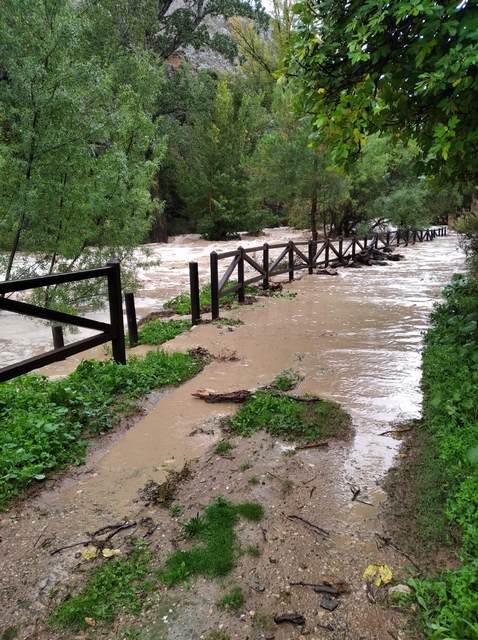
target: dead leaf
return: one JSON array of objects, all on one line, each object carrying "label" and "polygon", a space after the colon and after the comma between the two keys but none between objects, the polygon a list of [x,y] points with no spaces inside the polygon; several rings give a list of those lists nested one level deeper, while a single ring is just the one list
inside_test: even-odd
[{"label": "dead leaf", "polygon": [[102,553],[103,557],[108,558],[110,558],[121,554],[121,550],[118,548],[114,549],[110,548],[103,548]]},{"label": "dead leaf", "polygon": [[88,560],[87,561],[95,559],[98,555],[98,548],[95,546],[90,544],[81,551],[81,554],[84,560]]},{"label": "dead leaf", "polygon": [[375,586],[379,587],[383,584],[388,584],[392,580],[393,576],[391,569],[386,564],[382,565],[376,564],[371,564],[367,566],[362,577],[366,579],[368,583],[373,581]]},{"label": "dead leaf", "polygon": [[96,626],[96,620],[90,617],[85,617],[84,620],[85,624],[89,625],[87,626],[92,626],[92,627]]}]

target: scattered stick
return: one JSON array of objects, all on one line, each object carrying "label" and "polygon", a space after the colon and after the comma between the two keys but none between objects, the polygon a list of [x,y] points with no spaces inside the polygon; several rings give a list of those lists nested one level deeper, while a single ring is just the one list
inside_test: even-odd
[{"label": "scattered stick", "polygon": [[352,501],[355,501],[358,497],[361,492],[361,491],[360,487],[357,487],[351,484],[349,484],[352,494]]},{"label": "scattered stick", "polygon": [[316,480],[319,474],[318,473],[308,480],[304,481],[303,480],[303,485],[305,485],[309,484],[315,480]]},{"label": "scattered stick", "polygon": [[406,427],[408,428],[403,428],[388,430],[378,434],[380,436],[384,436],[392,434],[399,434],[408,432],[414,429],[414,427]]},{"label": "scattered stick", "polygon": [[240,390],[222,393],[207,389],[201,389],[191,394],[191,395],[208,403],[217,403],[224,402],[243,403],[252,395],[252,392],[248,390]]},{"label": "scattered stick", "polygon": [[295,447],[296,450],[303,450],[317,448],[323,447],[327,448],[329,445],[329,441],[327,440],[325,441],[317,442],[300,445]]},{"label": "scattered stick", "polygon": [[308,583],[300,581],[298,582],[290,582],[289,585],[292,586],[298,586],[309,587],[313,588],[316,593],[324,593],[336,596],[340,594],[340,592],[332,586],[328,585],[325,583]]},{"label": "scattered stick", "polygon": [[[384,546],[389,546],[397,552],[406,558],[417,570],[421,572],[421,568],[412,557],[401,549],[396,545],[395,545],[390,537],[383,536],[377,532],[375,532],[377,548],[381,548]],[[381,546],[378,545],[381,543]]]},{"label": "scattered stick", "polygon": [[[120,532],[130,529],[137,526],[137,522],[124,522],[114,525],[107,525],[101,528],[92,534],[88,533],[89,539],[63,546],[50,552],[51,557],[65,550],[80,546],[94,545],[100,549],[104,548],[109,541]],[[103,534],[108,531],[111,531],[104,539],[98,539],[98,536]]]},{"label": "scattered stick", "polygon": [[324,537],[328,537],[330,535],[329,531],[328,531],[317,525],[298,515],[291,514],[286,516],[286,518],[292,521],[296,520],[301,522],[307,525],[320,535]]}]

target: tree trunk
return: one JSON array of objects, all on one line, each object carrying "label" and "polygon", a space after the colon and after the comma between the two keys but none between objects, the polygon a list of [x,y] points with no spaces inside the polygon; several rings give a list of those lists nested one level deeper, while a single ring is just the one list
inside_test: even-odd
[{"label": "tree trunk", "polygon": [[318,192],[317,185],[315,179],[315,175],[317,171],[318,165],[318,161],[316,155],[314,158],[314,183],[311,196],[310,221],[312,239],[315,243],[318,239],[317,222],[318,198]]},{"label": "tree trunk", "polygon": [[151,229],[149,234],[149,238],[151,242],[160,243],[168,243],[168,237],[167,222],[166,215],[162,214],[153,225]]}]

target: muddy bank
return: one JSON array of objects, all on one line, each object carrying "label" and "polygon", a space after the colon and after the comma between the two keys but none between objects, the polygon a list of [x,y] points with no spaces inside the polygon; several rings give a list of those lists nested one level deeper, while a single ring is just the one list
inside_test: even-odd
[{"label": "muddy bank", "polygon": [[[237,351],[238,361],[210,363],[196,378],[167,394],[99,459],[84,467],[81,477],[2,515],[0,527],[2,566],[0,605],[4,627],[17,625],[19,638],[52,637],[42,626],[52,599],[70,588],[69,574],[79,562],[74,552],[50,556],[51,550],[115,520],[143,518],[145,507],[137,500],[139,490],[151,481],[162,482],[169,468],[180,468],[187,459],[199,458],[197,477],[181,489],[177,499],[185,508],[186,517],[221,493],[232,498],[252,497],[265,505],[267,515],[262,526],[271,533],[259,559],[242,558],[233,578],[266,581],[267,593],[248,592],[246,619],[226,619],[237,639],[257,632],[248,611],[256,611],[266,601],[265,616],[289,604],[297,609],[302,601],[313,638],[331,637],[330,632],[318,626],[324,615],[344,638],[382,640],[381,628],[393,630],[399,625],[393,614],[369,603],[361,576],[367,563],[386,561],[397,574],[406,563],[389,548],[378,550],[374,533],[384,531],[377,512],[385,494],[379,486],[400,445],[393,437],[379,435],[397,422],[420,415],[420,346],[429,311],[453,272],[463,267],[463,256],[456,250],[456,238],[450,237],[402,250],[408,259],[390,266],[341,271],[339,277],[305,276],[289,286],[296,298],[273,298],[229,312],[246,324],[235,327],[200,326],[168,343],[167,349],[182,350],[200,345],[216,354],[225,349]],[[211,456],[211,448],[220,437],[216,420],[236,410],[232,405],[211,406],[193,398],[190,393],[201,387],[220,391],[264,385],[285,368],[295,368],[305,377],[297,390],[337,401],[352,415],[355,435],[351,442],[333,444],[328,450],[302,451],[292,458],[283,457],[281,444],[264,435],[236,445],[234,462]],[[162,620],[148,620],[144,638],[195,638],[212,627],[198,624],[187,632],[188,619],[220,624],[214,605],[220,585],[199,580],[192,592],[185,592],[175,623],[184,635],[156,627]],[[321,613],[316,594],[294,589],[290,596],[282,596],[288,581],[302,573],[308,577],[331,573],[350,581],[352,589],[333,614]],[[145,513],[159,525],[156,541],[162,559],[177,537],[177,524],[165,511],[157,509]],[[328,541],[318,540],[280,514],[290,511],[301,514],[332,532]],[[260,483],[250,486],[239,468],[242,460],[251,460]],[[288,478],[296,489],[284,495],[268,472]],[[367,505],[351,500],[350,484],[360,487]],[[277,639],[298,636],[299,629],[276,628]],[[305,484],[317,473],[314,492]],[[181,595],[170,591],[168,599]]]}]

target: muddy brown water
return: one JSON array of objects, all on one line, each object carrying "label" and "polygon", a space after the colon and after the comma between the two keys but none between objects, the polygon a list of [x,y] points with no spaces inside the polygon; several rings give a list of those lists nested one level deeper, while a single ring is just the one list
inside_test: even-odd
[{"label": "muddy brown water", "polygon": [[[394,461],[400,443],[392,437],[379,435],[397,423],[420,415],[421,398],[420,383],[420,350],[430,311],[452,274],[464,269],[464,258],[454,235],[399,250],[407,259],[381,267],[341,270],[338,276],[303,275],[286,289],[297,296],[262,299],[256,304],[224,313],[245,323],[231,328],[204,324],[166,344],[167,350],[183,350],[201,345],[217,355],[232,350],[237,351],[238,361],[213,361],[197,377],[151,401],[147,414],[136,421],[130,429],[111,439],[99,455],[91,456],[86,465],[63,480],[48,484],[43,492],[2,516],[0,527],[3,572],[0,578],[1,608],[10,624],[23,623],[31,633],[31,618],[43,615],[48,603],[44,591],[63,580],[75,562],[73,557],[51,560],[47,550],[37,549],[37,536],[49,536],[53,547],[122,517],[134,517],[141,508],[137,501],[138,492],[149,480],[162,481],[168,469],[181,467],[185,461],[210,455],[210,448],[220,436],[215,420],[236,410],[232,405],[209,405],[193,398],[190,393],[202,387],[220,391],[254,387],[268,382],[283,369],[294,368],[305,376],[298,391],[313,393],[340,403],[352,415],[354,432],[350,442],[333,444],[327,451],[301,452],[292,464],[282,462],[283,443],[269,443],[282,473],[301,473],[304,478],[318,474],[321,479],[313,500],[304,499],[293,507],[301,510],[334,534],[328,558],[323,558],[323,567],[337,574],[350,576],[357,589],[350,606],[369,631],[361,636],[342,636],[380,639],[381,618],[364,619],[360,577],[366,563],[379,560],[399,563],[399,559],[378,554],[372,532],[380,528],[377,513],[384,494],[379,484]],[[215,473],[213,480],[202,485],[202,496],[238,491]],[[361,497],[372,505],[350,501],[350,484],[361,487]],[[274,507],[274,500],[259,486],[257,497]],[[283,559],[290,578],[294,558]],[[290,632],[277,631],[276,638],[297,637]],[[49,373],[66,372],[68,361]],[[270,461],[262,459],[262,469],[267,470]],[[199,638],[191,631],[182,637]],[[200,426],[205,432],[190,436]],[[295,553],[300,554],[301,535]],[[240,631],[232,637],[247,637]],[[207,434],[210,425],[215,433]],[[142,353],[144,346],[133,351]]]}]

